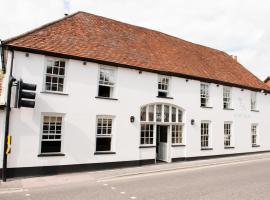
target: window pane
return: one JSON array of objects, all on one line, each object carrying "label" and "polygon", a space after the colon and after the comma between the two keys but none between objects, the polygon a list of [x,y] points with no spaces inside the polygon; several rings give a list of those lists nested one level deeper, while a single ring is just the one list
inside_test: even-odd
[{"label": "window pane", "polygon": [[111,88],[107,86],[104,86],[100,85],[99,87],[98,96],[103,97],[111,97]]},{"label": "window pane", "polygon": [[165,105],[164,108],[164,122],[169,122],[169,106]]},{"label": "window pane", "polygon": [[61,141],[42,141],[41,148],[41,153],[56,153],[61,151]]},{"label": "window pane", "polygon": [[97,138],[96,141],[96,151],[110,151],[111,149],[111,138],[107,137],[109,138]]},{"label": "window pane", "polygon": [[182,122],[182,111],[178,109],[178,122]]},{"label": "window pane", "polygon": [[174,107],[172,107],[172,116],[170,117],[172,117],[171,121],[174,122],[176,122],[176,108]]},{"label": "window pane", "polygon": [[150,105],[148,108],[148,120],[150,121],[154,121],[154,105]]},{"label": "window pane", "polygon": [[142,107],[141,110],[141,121],[146,121],[146,107]]},{"label": "window pane", "polygon": [[162,105],[156,105],[156,120],[157,122],[161,122],[162,110]]}]

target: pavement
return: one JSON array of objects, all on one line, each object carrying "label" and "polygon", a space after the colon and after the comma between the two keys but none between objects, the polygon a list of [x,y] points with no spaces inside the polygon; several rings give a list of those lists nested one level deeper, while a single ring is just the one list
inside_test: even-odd
[{"label": "pavement", "polygon": [[109,170],[78,173],[63,174],[59,175],[38,177],[10,179],[6,183],[0,182],[0,199],[3,200],[7,199],[11,200],[22,199],[63,199],[67,200],[86,199],[105,200],[138,199],[153,199],[157,200],[164,199],[197,199],[216,199],[253,199],[270,199],[270,153],[258,154],[203,160],[169,163],[161,163],[154,165]]}]

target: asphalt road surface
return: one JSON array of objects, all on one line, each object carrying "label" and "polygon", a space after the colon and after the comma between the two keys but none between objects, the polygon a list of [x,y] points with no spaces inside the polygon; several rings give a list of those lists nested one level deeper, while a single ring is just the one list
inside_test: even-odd
[{"label": "asphalt road surface", "polygon": [[9,193],[0,193],[0,200],[90,200],[126,200],[130,199],[147,200],[237,200],[270,200],[270,159],[266,158],[258,160],[239,163],[226,164],[215,166],[202,167],[163,172],[149,174],[129,176],[102,180],[91,180],[45,187],[11,192]]}]

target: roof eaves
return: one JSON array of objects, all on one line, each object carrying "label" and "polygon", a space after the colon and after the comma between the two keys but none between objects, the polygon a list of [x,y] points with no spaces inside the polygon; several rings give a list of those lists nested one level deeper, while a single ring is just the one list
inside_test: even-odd
[{"label": "roof eaves", "polygon": [[62,58],[78,60],[82,61],[86,61],[100,64],[116,66],[116,67],[120,67],[133,69],[145,71],[154,73],[158,73],[170,76],[174,76],[188,79],[201,81],[218,84],[236,87],[255,91],[263,91],[267,93],[270,93],[270,88],[265,85],[267,84],[263,84],[266,86],[264,88],[260,87],[251,87],[249,86],[232,83],[219,80],[211,79],[203,77],[190,75],[188,74],[184,74],[173,72],[156,70],[152,69],[148,69],[143,67],[138,66],[134,66],[108,61],[95,59],[93,58],[82,57],[65,54],[54,52],[35,49],[25,48],[27,47],[21,47],[10,45],[5,45],[10,49],[11,49],[19,51],[32,53],[45,55],[48,56],[52,56]]}]

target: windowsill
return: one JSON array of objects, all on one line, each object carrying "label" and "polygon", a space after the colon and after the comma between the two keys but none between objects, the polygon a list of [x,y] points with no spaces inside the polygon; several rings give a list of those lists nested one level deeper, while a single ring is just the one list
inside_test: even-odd
[{"label": "windowsill", "polygon": [[235,110],[232,108],[223,108],[223,110]]},{"label": "windowsill", "polygon": [[252,145],[252,147],[260,147],[260,145]]},{"label": "windowsill", "polygon": [[172,97],[165,97],[161,96],[157,96],[155,97],[159,98],[172,99],[174,98]]},{"label": "windowsill", "polygon": [[107,151],[101,152],[103,151],[97,151],[99,152],[94,152],[94,155],[101,155],[112,154],[116,154],[116,152]]},{"label": "windowsill", "polygon": [[201,148],[201,150],[213,150],[213,148]]},{"label": "windowsill", "polygon": [[183,144],[172,144],[171,147],[185,147],[187,145]]},{"label": "windowsill", "polygon": [[42,153],[37,155],[39,156],[37,157],[47,157],[60,156],[65,156],[65,154],[61,153]]},{"label": "windowsill", "polygon": [[150,145],[152,146],[139,146],[139,148],[155,148],[157,146],[154,145]]},{"label": "windowsill", "polygon": [[224,149],[234,149],[236,147],[230,146],[225,146]]},{"label": "windowsill", "polygon": [[202,108],[213,109],[213,107],[207,106],[199,106]]},{"label": "windowsill", "polygon": [[54,91],[42,91],[39,93],[48,94],[53,94],[62,95],[66,95],[66,96],[70,94],[61,92]]},{"label": "windowsill", "polygon": [[259,110],[250,110],[253,112],[259,112]]},{"label": "windowsill", "polygon": [[101,99],[113,100],[117,100],[119,99],[109,97],[105,97],[97,96],[94,98]]}]

